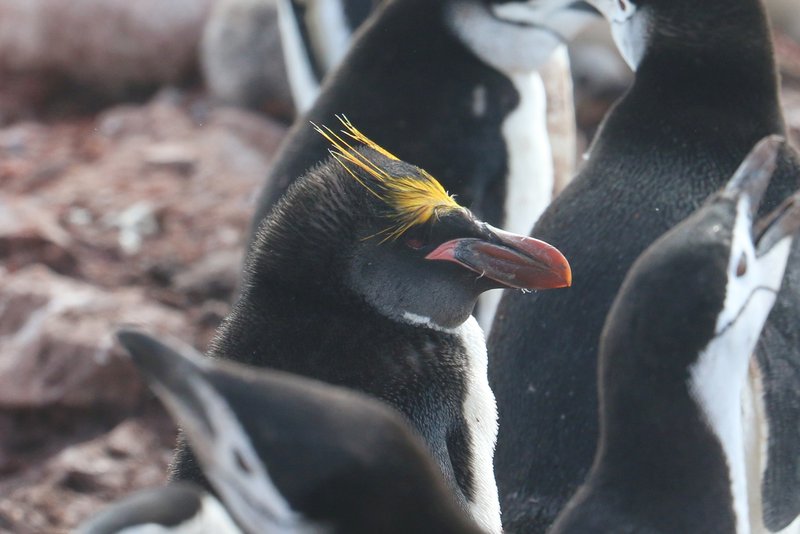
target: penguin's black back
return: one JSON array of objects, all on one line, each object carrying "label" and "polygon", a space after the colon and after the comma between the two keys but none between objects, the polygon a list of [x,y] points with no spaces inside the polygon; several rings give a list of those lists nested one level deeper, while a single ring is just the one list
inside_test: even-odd
[{"label": "penguin's black back", "polygon": [[[709,51],[692,47],[661,50],[659,54],[646,56],[639,67],[635,84],[607,118],[597,137],[587,166],[545,212],[532,234],[557,246],[570,260],[574,274],[573,287],[565,293],[507,294],[498,310],[489,343],[490,382],[497,397],[501,422],[495,464],[506,532],[543,532],[585,477],[593,457],[598,433],[596,358],[602,324],[625,274],[635,259],[652,241],[694,211],[707,196],[722,187],[749,150],[764,135],[785,133],[777,98],[777,80],[764,10],[755,6],[749,11],[753,18],[739,40]],[[796,188],[799,166],[793,154],[785,153],[761,210],[769,210]]]},{"label": "penguin's black back", "polygon": [[[327,156],[328,144],[308,123],[333,124],[335,114],[343,114],[382,146],[388,147],[399,157],[431,172],[450,193],[457,195],[460,203],[469,208],[481,219],[498,226],[501,222],[507,165],[505,146],[501,130],[503,120],[519,103],[519,95],[510,80],[478,59],[445,24],[445,3],[440,0],[404,0],[387,3],[375,12],[356,35],[351,49],[340,67],[328,77],[315,104],[305,117],[300,118],[289,132],[260,197],[252,226],[254,230],[293,181]],[[487,109],[479,117],[472,112],[474,89],[485,87]]]}]

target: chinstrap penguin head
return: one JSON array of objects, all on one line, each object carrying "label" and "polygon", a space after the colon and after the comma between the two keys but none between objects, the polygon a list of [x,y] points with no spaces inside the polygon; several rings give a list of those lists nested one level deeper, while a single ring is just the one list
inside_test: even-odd
[{"label": "chinstrap penguin head", "polygon": [[559,46],[565,44],[581,31],[587,23],[596,18],[597,12],[586,2],[570,0],[445,0],[445,20],[456,36],[484,62],[507,74],[533,71],[542,66]]},{"label": "chinstrap penguin head", "polygon": [[[766,19],[759,0],[739,0],[733,1],[715,0],[699,2],[692,0],[589,0],[608,20],[615,41],[621,54],[632,69],[636,70],[650,48],[657,48],[662,52],[708,49],[724,50],[726,43],[740,42],[751,38],[751,31],[756,40],[760,40],[761,23]],[[738,60],[732,56],[731,61]]]},{"label": "chinstrap penguin head", "polygon": [[771,214],[756,221],[755,216],[775,167],[776,156],[782,144],[781,137],[774,136],[765,139],[754,148],[722,191],[714,195],[694,214],[660,238],[640,257],[631,269],[612,308],[603,336],[603,351],[614,352],[616,346],[635,347],[651,367],[674,370],[673,377],[685,376],[685,372],[711,344],[726,337],[737,352],[749,358],[780,287],[792,240],[800,225],[800,202],[797,195],[791,197]]},{"label": "chinstrap penguin head", "polygon": [[444,328],[456,327],[468,318],[480,293],[493,288],[543,289],[570,286],[571,272],[565,258],[555,248],[538,240],[504,232],[475,219],[469,211],[456,203],[430,174],[391,155],[344,120],[345,129],[341,135],[327,128],[318,128],[331,142],[331,158],[295,183],[262,226],[248,263],[248,285],[257,285],[263,278],[329,299],[358,299],[387,317],[403,321],[422,319]]},{"label": "chinstrap penguin head", "polygon": [[132,327],[119,330],[117,337],[183,431],[204,472],[228,512],[246,533],[285,532],[300,534],[385,532],[398,534],[428,528],[430,532],[453,532],[477,534],[481,531],[462,513],[422,442],[409,429],[403,418],[384,404],[357,393],[292,374],[249,367],[202,356],[197,351],[174,340],[166,344]]},{"label": "chinstrap penguin head", "polygon": [[552,531],[559,534],[593,532],[747,532],[747,502],[742,423],[742,396],[754,347],[780,288],[792,241],[800,228],[800,192],[794,194],[769,215],[756,220],[759,206],[775,169],[784,141],[775,135],[758,143],[723,189],[712,196],[691,215],[651,244],[632,265],[612,305],[601,337],[599,365],[600,438],[594,463],[586,483],[563,510]]}]

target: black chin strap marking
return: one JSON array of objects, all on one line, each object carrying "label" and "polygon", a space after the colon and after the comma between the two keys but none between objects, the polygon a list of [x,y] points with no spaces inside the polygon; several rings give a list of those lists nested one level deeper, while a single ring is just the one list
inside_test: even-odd
[{"label": "black chin strap marking", "polygon": [[736,316],[723,326],[720,330],[715,333],[715,338],[722,336],[725,332],[735,324],[744,313],[753,297],[760,291],[766,291],[777,295],[779,291],[767,286],[757,286],[750,294],[747,298],[744,304],[737,313]]},{"label": "black chin strap marking", "polygon": [[510,20],[501,17],[495,14],[493,10],[489,10],[491,16],[496,20],[502,23],[526,29],[538,30],[551,35],[557,39],[562,44],[568,44],[568,39],[551,28],[541,24],[526,22]]}]

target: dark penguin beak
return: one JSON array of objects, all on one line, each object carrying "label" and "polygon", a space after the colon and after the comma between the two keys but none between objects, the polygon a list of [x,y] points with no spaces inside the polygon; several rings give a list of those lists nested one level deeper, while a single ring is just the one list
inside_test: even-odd
[{"label": "dark penguin beak", "polygon": [[194,426],[207,437],[213,437],[213,428],[206,415],[207,410],[197,388],[197,383],[206,381],[203,378],[205,364],[204,357],[188,346],[180,346],[180,351],[134,328],[121,328],[116,333],[117,339],[128,352],[134,363],[145,377],[147,381],[176,417],[184,425],[188,419],[195,422]]},{"label": "dark penguin beak", "polygon": [[[761,140],[747,156],[725,189],[725,194],[747,199],[752,217],[756,215],[777,165],[778,155],[786,142],[781,136],[770,136]],[[760,257],[767,253],[778,243],[787,237],[794,236],[800,229],[800,191],[788,198],[776,209],[756,222],[754,230],[754,242],[756,249],[756,255]]]},{"label": "dark penguin beak", "polygon": [[498,283],[501,287],[532,290],[570,287],[572,280],[571,270],[568,262],[561,252],[554,247],[540,240],[507,232],[485,225],[488,234],[486,239],[472,238],[455,239],[445,242],[425,257],[429,260],[451,261]]},{"label": "dark penguin beak", "polygon": [[227,510],[244,532],[309,532],[298,521],[270,477],[249,436],[242,425],[234,406],[224,394],[219,384],[240,380],[235,386],[247,390],[250,386],[246,380],[231,376],[233,365],[211,360],[190,347],[171,339],[168,345],[136,329],[123,328],[117,331],[117,337],[177,423],[181,426],[206,477],[224,503]]}]

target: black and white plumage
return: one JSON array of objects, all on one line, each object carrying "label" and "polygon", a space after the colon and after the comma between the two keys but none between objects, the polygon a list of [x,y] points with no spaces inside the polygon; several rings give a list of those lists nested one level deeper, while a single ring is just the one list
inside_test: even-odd
[{"label": "black and white plumage", "polygon": [[[361,391],[383,400],[402,412],[426,443],[460,502],[486,531],[500,531],[500,513],[492,468],[497,415],[486,375],[487,358],[482,332],[470,314],[480,293],[498,287],[535,289],[570,285],[570,269],[561,253],[542,242],[498,230],[476,219],[449,196],[429,173],[397,159],[345,122],[346,130],[342,135],[319,128],[332,144],[334,156],[297,181],[263,224],[248,257],[240,298],[221,326],[209,352],[211,356],[286,371]],[[178,479],[201,480],[202,474],[185,447],[179,449],[173,475]]]},{"label": "black and white plumage", "polygon": [[753,483],[759,495],[760,480],[748,480],[742,403],[749,384],[748,371],[757,341],[778,294],[794,238],[800,228],[800,193],[796,193],[770,214],[759,219],[756,214],[775,167],[780,140],[767,138],[754,149],[723,191],[711,197],[697,212],[653,243],[632,266],[612,306],[601,337],[599,359],[600,439],[595,460],[585,485],[569,503],[550,533],[555,534],[585,534],[618,532],[672,534],[751,533],[749,487]]},{"label": "black and white plumage", "polygon": [[[164,343],[137,330],[124,329],[117,335],[190,442],[204,472],[223,504],[222,514],[229,513],[244,534],[360,534],[385,533],[476,534],[483,532],[458,507],[436,464],[432,462],[424,445],[410,430],[402,417],[385,405],[358,393],[279,371],[255,369],[232,363],[210,359],[177,342]],[[185,514],[200,502],[221,504],[208,494],[191,487],[175,485],[147,492],[110,508],[88,524],[81,534],[110,534],[117,531],[99,525],[142,525],[169,501],[177,503],[172,494],[181,494],[186,504],[172,510],[172,515]],[[222,529],[197,514],[193,525],[206,530],[182,530],[177,526],[162,532],[240,532]]]},{"label": "black and white plumage", "polygon": [[[767,19],[759,0],[715,0],[699,3],[688,0],[596,1],[594,2],[611,21],[619,46],[636,70],[635,83],[604,121],[583,171],[551,205],[534,228],[534,234],[554,243],[568,256],[577,275],[573,289],[560,295],[537,294],[524,301],[511,293],[505,297],[492,328],[490,377],[502,419],[495,462],[507,530],[542,533],[589,471],[597,440],[596,359],[598,341],[604,320],[626,272],[638,255],[659,236],[694,211],[707,196],[722,186],[751,147],[762,137],[785,132],[778,99],[777,79]],[[800,509],[800,463],[793,455],[800,440],[800,389],[800,333],[797,329],[798,260],[791,259],[784,288],[767,324],[758,351],[768,414],[770,418],[765,483],[765,524],[776,531],[788,524]],[[785,146],[762,209],[771,210],[797,187],[800,165],[795,151]]]}]

